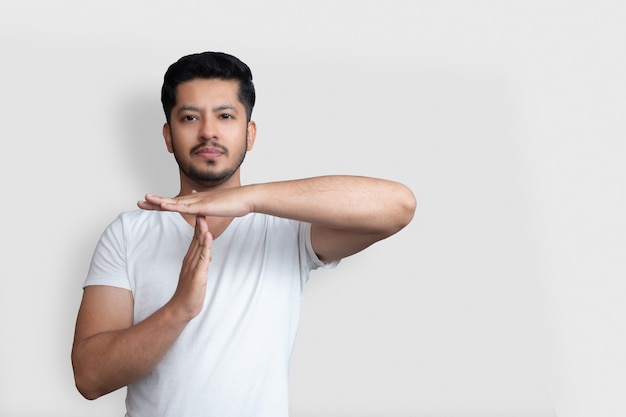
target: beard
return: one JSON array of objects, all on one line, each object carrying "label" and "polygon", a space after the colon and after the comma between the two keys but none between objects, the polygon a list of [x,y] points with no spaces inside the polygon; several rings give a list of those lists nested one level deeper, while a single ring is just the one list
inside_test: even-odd
[{"label": "beard", "polygon": [[[215,162],[207,159],[205,168],[200,168],[192,164],[191,162],[180,155],[175,146],[176,142],[172,136],[172,145],[174,157],[181,171],[186,177],[195,182],[208,186],[217,186],[229,180],[235,173],[239,169],[245,158],[248,141],[247,135],[245,141],[245,146],[235,160],[234,164],[219,171],[214,169]],[[210,145],[221,150],[224,156],[228,157],[230,153],[228,149],[217,143],[209,141]],[[208,143],[203,143],[192,149],[190,155],[199,148],[206,146]]]}]

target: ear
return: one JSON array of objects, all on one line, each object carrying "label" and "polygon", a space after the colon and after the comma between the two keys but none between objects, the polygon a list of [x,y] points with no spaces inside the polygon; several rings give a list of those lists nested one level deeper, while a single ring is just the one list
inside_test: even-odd
[{"label": "ear", "polygon": [[249,123],[248,121],[247,134],[247,151],[248,151],[252,150],[256,137],[256,124],[254,121],[250,121]]},{"label": "ear", "polygon": [[168,152],[173,153],[172,138],[171,133],[171,129],[168,123],[163,124],[163,134]]}]

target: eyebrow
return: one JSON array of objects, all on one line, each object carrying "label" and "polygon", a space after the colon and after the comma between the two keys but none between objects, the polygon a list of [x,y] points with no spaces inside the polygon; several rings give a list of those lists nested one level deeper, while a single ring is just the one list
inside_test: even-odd
[{"label": "eyebrow", "polygon": [[[213,112],[217,112],[225,110],[232,110],[237,111],[236,105],[235,107],[234,105],[227,103],[216,106],[212,110]],[[179,113],[185,111],[189,111],[201,113],[202,109],[196,106],[192,105],[184,105],[179,108],[177,112]]]},{"label": "eyebrow", "polygon": [[232,105],[233,104],[226,103],[213,108],[213,111],[216,112],[224,110],[237,110],[236,106]]},{"label": "eyebrow", "polygon": [[185,111],[201,112],[200,111],[202,110],[200,108],[192,105],[184,105],[180,107],[177,112],[179,113]]}]

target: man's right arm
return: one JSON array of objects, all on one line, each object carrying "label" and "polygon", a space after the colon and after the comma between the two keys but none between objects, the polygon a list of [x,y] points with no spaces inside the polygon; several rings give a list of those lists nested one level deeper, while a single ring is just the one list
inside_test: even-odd
[{"label": "man's right arm", "polygon": [[177,289],[168,303],[141,322],[133,325],[133,297],[130,290],[108,286],[89,286],[85,288],[77,319],[72,354],[72,361],[76,386],[81,394],[88,399],[94,399],[127,385],[144,376],[154,368],[173,344],[190,320],[200,313],[204,302],[212,241],[205,219],[199,215],[194,236],[183,262]]},{"label": "man's right arm", "polygon": [[131,292],[125,289],[106,286],[90,286],[85,288],[80,309],[78,315],[72,357],[76,386],[83,396],[88,399],[94,399],[127,385],[151,371],[169,349],[185,326],[185,322],[175,318],[170,309],[163,307],[145,320],[133,326],[133,301]]}]

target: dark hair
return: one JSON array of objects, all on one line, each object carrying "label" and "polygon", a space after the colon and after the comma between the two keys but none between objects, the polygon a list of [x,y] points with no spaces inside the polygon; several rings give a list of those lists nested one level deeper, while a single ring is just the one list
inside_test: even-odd
[{"label": "dark hair", "polygon": [[222,52],[203,52],[184,56],[168,67],[164,76],[164,80],[161,92],[161,100],[167,121],[169,124],[171,110],[176,104],[176,89],[179,84],[198,78],[211,79],[236,80],[239,84],[238,97],[246,111],[247,120],[250,121],[255,101],[255,92],[250,68],[236,57]]}]

